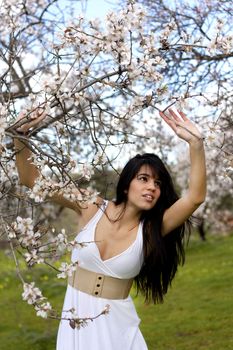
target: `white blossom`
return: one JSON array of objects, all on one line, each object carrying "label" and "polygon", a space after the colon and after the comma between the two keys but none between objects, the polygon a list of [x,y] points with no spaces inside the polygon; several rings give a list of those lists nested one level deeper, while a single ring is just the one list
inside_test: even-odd
[{"label": "white blossom", "polygon": [[34,232],[34,228],[32,219],[31,218],[27,218],[17,217],[15,222],[12,224],[12,228],[17,235],[19,242],[25,247],[33,246],[37,246],[41,243],[40,242],[39,238],[41,237],[41,233],[38,231]]},{"label": "white blossom", "polygon": [[219,125],[215,123],[210,123],[205,127],[204,132],[204,134],[207,144],[214,146],[215,145],[221,144],[221,141],[223,137],[223,134],[221,129]]},{"label": "white blossom", "polygon": [[60,272],[60,273],[57,274],[57,277],[60,278],[66,278],[70,276],[72,276],[73,273],[76,269],[76,263],[73,263],[69,264],[65,262],[62,262],[59,268]]},{"label": "white blossom", "polygon": [[0,103],[0,142],[2,142],[2,140],[5,134],[5,129],[7,126],[6,116],[7,114],[7,110],[6,106],[5,106]]},{"label": "white blossom", "polygon": [[107,158],[106,154],[102,151],[98,151],[95,155],[94,160],[93,158],[93,163],[96,165],[103,165],[107,162]]},{"label": "white blossom", "polygon": [[44,258],[43,258],[39,255],[39,251],[36,249],[31,249],[33,250],[29,250],[31,251],[24,254],[25,260],[28,264],[30,266],[34,265],[35,263],[40,264],[44,262]]},{"label": "white blossom", "polygon": [[62,252],[66,249],[68,244],[67,237],[66,232],[65,234],[65,229],[62,229],[60,233],[56,236],[55,241],[56,246],[58,250]]},{"label": "white blossom", "polygon": [[87,193],[85,198],[85,202],[86,201],[89,203],[96,203],[98,195],[99,195],[99,192],[95,190],[90,186],[88,187],[87,188]]},{"label": "white blossom", "polygon": [[52,309],[51,304],[48,302],[44,303],[43,303],[35,306],[36,314],[36,315],[41,317],[43,318],[47,318],[49,313]]},{"label": "white blossom", "polygon": [[33,283],[24,283],[23,286],[24,292],[23,290],[22,296],[23,300],[27,301],[28,304],[33,304],[45,298],[42,295],[42,293],[38,287],[35,287],[35,282],[31,282]]},{"label": "white blossom", "polygon": [[225,37],[222,37],[218,42],[218,44],[219,48],[227,54],[231,52],[233,48],[233,35],[229,35]]},{"label": "white blossom", "polygon": [[85,178],[88,182],[91,178],[91,177],[94,173],[94,171],[92,165],[86,162],[86,163],[83,164],[80,170],[81,172],[81,176]]}]

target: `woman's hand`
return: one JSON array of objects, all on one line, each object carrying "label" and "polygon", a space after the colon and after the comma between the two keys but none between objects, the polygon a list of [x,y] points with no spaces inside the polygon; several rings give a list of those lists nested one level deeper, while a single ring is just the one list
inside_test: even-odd
[{"label": "woman's hand", "polygon": [[38,108],[33,112],[29,114],[25,114],[25,112],[23,112],[19,113],[18,117],[15,124],[16,130],[17,132],[22,133],[26,135],[29,131],[30,129],[33,130],[35,129],[46,116],[47,115],[43,108]]},{"label": "woman's hand", "polygon": [[164,121],[168,124],[178,137],[179,137],[189,143],[195,142],[199,140],[203,140],[203,137],[199,131],[194,123],[189,120],[183,112],[179,111],[178,113],[174,111],[170,108],[166,114],[161,111],[159,112]]}]

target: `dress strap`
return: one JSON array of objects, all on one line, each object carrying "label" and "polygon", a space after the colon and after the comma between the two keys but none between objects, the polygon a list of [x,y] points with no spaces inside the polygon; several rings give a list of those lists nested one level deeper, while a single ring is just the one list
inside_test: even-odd
[{"label": "dress strap", "polygon": [[103,201],[99,207],[97,211],[86,224],[83,229],[87,229],[91,225],[95,225],[96,221],[97,223],[98,221],[104,212],[108,204],[108,200],[103,200]]},{"label": "dress strap", "polygon": [[100,205],[98,210],[94,216],[93,219],[98,221],[105,211],[107,207],[108,203],[108,200],[103,200],[103,203]]}]

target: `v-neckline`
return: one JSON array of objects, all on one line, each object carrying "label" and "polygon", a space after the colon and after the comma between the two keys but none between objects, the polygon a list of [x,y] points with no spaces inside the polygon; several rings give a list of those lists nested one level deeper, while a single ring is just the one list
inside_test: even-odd
[{"label": "v-neckline", "polygon": [[93,241],[95,246],[98,253],[99,259],[104,263],[108,261],[118,257],[122,255],[128,251],[136,242],[138,238],[139,233],[141,225],[141,222],[139,222],[139,223],[135,240],[125,249],[121,252],[111,257],[106,259],[102,259],[98,246],[96,243],[96,238],[95,240],[96,234],[96,232],[97,226],[102,217],[103,213],[104,215],[104,210],[106,210],[107,207],[109,202],[105,202],[104,209],[101,208],[99,210],[101,211],[101,215],[97,217],[97,221],[95,223],[93,233]]}]

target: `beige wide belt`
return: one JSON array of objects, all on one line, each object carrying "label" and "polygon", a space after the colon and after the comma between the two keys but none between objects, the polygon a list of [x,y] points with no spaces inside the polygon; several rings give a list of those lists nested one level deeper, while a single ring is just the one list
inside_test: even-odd
[{"label": "beige wide belt", "polygon": [[76,270],[71,277],[68,278],[68,283],[74,288],[78,290],[96,297],[104,298],[109,299],[123,299],[127,298],[133,282],[133,278],[131,279],[121,279],[90,271],[77,266]]}]

